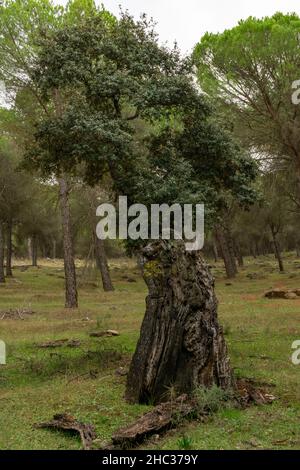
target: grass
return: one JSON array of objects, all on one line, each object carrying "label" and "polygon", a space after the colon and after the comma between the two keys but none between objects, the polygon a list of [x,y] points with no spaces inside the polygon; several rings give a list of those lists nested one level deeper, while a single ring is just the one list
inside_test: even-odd
[{"label": "grass", "polygon": [[[0,321],[0,338],[7,343],[7,366],[0,366],[0,423],[0,449],[81,449],[78,437],[58,432],[34,429],[33,424],[50,419],[55,413],[68,412],[80,420],[94,424],[99,441],[107,440],[116,429],[130,422],[151,407],[128,405],[124,400],[125,377],[116,374],[117,369],[128,366],[137,341],[145,307],[146,288],[133,261],[119,260],[111,262],[112,276],[117,291],[104,294],[100,285],[100,280],[91,273],[80,283],[80,308],[73,312],[64,309],[63,271],[61,262],[41,261],[40,267],[23,271],[16,265],[13,278],[0,288],[0,311],[21,306],[31,307],[35,313],[22,320],[5,319]],[[218,263],[213,267],[219,304],[219,316],[224,328],[232,363],[236,375],[266,382],[274,386],[270,391],[279,398],[272,406],[256,406],[243,411],[226,406],[213,406],[219,397],[200,397],[214,408],[214,413],[203,422],[190,422],[143,447],[162,449],[300,449],[300,367],[291,364],[292,343],[299,338],[300,300],[266,300],[262,294],[271,287],[300,287],[300,261],[290,255],[285,255],[286,274],[278,274],[273,256],[246,260],[246,265],[237,278],[229,283],[224,274],[222,264]],[[82,340],[80,348],[39,349],[37,343],[65,338]],[[122,334],[118,337],[94,339],[89,336],[90,332],[104,328],[117,330]]]}]

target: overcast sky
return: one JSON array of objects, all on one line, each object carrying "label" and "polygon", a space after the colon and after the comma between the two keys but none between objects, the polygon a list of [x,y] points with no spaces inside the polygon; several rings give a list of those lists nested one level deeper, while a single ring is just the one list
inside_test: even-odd
[{"label": "overcast sky", "polygon": [[[251,16],[261,17],[271,15],[278,11],[285,12],[296,12],[300,15],[300,0],[96,0],[98,4],[103,3],[107,9],[116,14],[119,12],[119,4],[123,9],[127,9],[131,14],[137,17],[144,12],[153,17],[158,24],[157,29],[162,42],[168,41],[171,46],[176,39],[183,53],[189,52],[206,31],[215,32],[222,31],[235,25],[241,19]],[[65,4],[68,0],[55,0],[55,3]]]}]

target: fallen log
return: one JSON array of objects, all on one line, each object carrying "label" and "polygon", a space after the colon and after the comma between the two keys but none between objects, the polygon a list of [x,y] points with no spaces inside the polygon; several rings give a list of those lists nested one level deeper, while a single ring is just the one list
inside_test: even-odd
[{"label": "fallen log", "polygon": [[119,332],[114,330],[106,330],[108,331],[94,332],[90,333],[90,337],[95,338],[105,337],[109,337],[120,336]]},{"label": "fallen log", "polygon": [[264,295],[264,297],[270,299],[285,299],[289,300],[296,299],[300,296],[300,289],[282,289],[276,288],[278,289],[274,289],[267,291]]},{"label": "fallen log", "polygon": [[42,343],[40,343],[36,345],[38,348],[47,349],[62,347],[64,346],[73,348],[76,347],[80,347],[81,345],[81,341],[79,340],[59,339],[61,340],[50,341]]},{"label": "fallen log", "polygon": [[38,429],[46,428],[69,431],[74,431],[79,433],[83,446],[83,450],[90,450],[92,446],[93,441],[96,439],[96,435],[94,426],[90,424],[85,424],[78,421],[72,416],[65,413],[61,414],[54,415],[53,420],[48,422],[44,422],[33,426]]},{"label": "fallen log", "polygon": [[251,380],[247,379],[239,379],[236,384],[236,388],[238,396],[238,401],[241,406],[245,408],[250,406],[253,404],[259,405],[270,404],[277,399],[275,396],[266,392],[266,390],[260,387],[255,386]]},{"label": "fallen log", "polygon": [[183,395],[172,401],[160,404],[152,410],[141,417],[131,425],[120,429],[112,436],[112,442],[113,446],[123,449],[130,448],[142,443],[145,440],[154,434],[159,434],[175,426],[184,419],[192,415],[195,411],[196,405],[195,401],[190,399],[187,395]]}]

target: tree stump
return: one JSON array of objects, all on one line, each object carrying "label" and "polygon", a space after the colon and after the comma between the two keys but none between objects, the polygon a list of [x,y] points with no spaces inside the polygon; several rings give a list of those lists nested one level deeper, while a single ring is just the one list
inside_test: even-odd
[{"label": "tree stump", "polygon": [[214,383],[225,389],[233,385],[232,373],[222,330],[218,323],[217,312],[217,301],[214,290],[214,280],[200,252],[186,252],[184,242],[160,241],[149,243],[142,251],[141,264],[144,278],[149,290],[149,294],[146,300],[146,311],[137,347],[130,368],[127,381],[126,398],[130,403],[151,403],[156,404],[170,399],[170,394],[190,393],[198,386],[211,387]]}]

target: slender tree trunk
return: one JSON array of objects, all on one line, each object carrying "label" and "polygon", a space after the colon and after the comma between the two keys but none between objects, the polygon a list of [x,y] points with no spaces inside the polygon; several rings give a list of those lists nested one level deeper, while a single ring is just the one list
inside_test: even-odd
[{"label": "slender tree trunk", "polygon": [[236,276],[237,272],[236,266],[235,259],[228,244],[228,240],[225,234],[223,229],[219,224],[216,228],[215,233],[224,262],[227,276],[229,278],[233,278]]},{"label": "slender tree trunk", "polygon": [[226,225],[224,232],[225,237],[227,241],[227,244],[231,259],[231,261],[235,275],[238,273],[237,265],[236,261],[236,257],[234,245],[234,241],[231,234],[230,230]]},{"label": "slender tree trunk", "polygon": [[256,245],[254,242],[252,245],[252,255],[254,259],[256,259],[258,254],[257,255]]},{"label": "slender tree trunk", "polygon": [[59,188],[60,202],[62,221],[63,242],[64,258],[65,282],[65,294],[66,298],[65,305],[66,308],[78,308],[78,299],[77,290],[76,273],[74,257],[73,244],[71,226],[71,222],[69,202],[69,193],[68,184],[65,178],[59,178]]},{"label": "slender tree trunk", "polygon": [[147,245],[142,251],[141,264],[144,278],[149,290],[146,305],[146,314],[142,325],[140,337],[130,368],[127,380],[126,397],[129,402],[148,403],[157,403],[170,399],[171,388],[176,394],[191,393],[199,386],[210,387],[215,384],[225,389],[233,385],[233,381],[224,337],[217,318],[217,302],[214,290],[214,280],[199,252],[187,252],[183,243],[159,241]]},{"label": "slender tree trunk", "polygon": [[4,225],[2,221],[0,221],[0,283],[5,283],[4,260]]},{"label": "slender tree trunk", "polygon": [[104,241],[98,238],[96,234],[94,234],[94,247],[96,263],[101,275],[102,280],[103,288],[105,292],[114,291],[114,289],[111,278],[107,259],[105,251]]},{"label": "slender tree trunk", "polygon": [[257,240],[255,240],[255,250],[258,257],[259,257],[261,253],[260,254],[260,249],[259,244]]},{"label": "slender tree trunk", "polygon": [[28,259],[31,260],[32,258],[32,242],[31,237],[28,237],[27,242],[27,247]]},{"label": "slender tree trunk", "polygon": [[238,265],[241,267],[245,266],[244,265],[244,261],[243,256],[240,245],[238,241],[236,241],[234,242],[235,254],[238,261]]},{"label": "slender tree trunk", "polygon": [[40,248],[41,250],[42,258],[45,259],[47,258],[47,250],[45,245],[43,243]]},{"label": "slender tree trunk", "polygon": [[275,256],[278,262],[280,272],[284,272],[284,267],[282,258],[279,246],[277,239],[277,235],[274,229],[272,227],[271,229],[272,235],[274,248]]},{"label": "slender tree trunk", "polygon": [[31,243],[32,261],[32,265],[33,267],[37,267],[38,265],[37,259],[38,255],[37,253],[38,251],[38,244],[36,235],[33,235],[31,238]]},{"label": "slender tree trunk", "polygon": [[57,244],[56,239],[53,239],[52,242],[52,259],[56,259],[57,257]]},{"label": "slender tree trunk", "polygon": [[11,277],[13,276],[12,267],[12,221],[9,221],[7,226],[6,235],[6,275],[7,277]]},{"label": "slender tree trunk", "polygon": [[[74,257],[74,252],[71,225],[71,219],[69,201],[69,189],[67,180],[65,176],[59,177],[59,192],[62,222],[63,242],[64,259],[65,281],[65,308],[78,308],[78,299],[76,275],[76,271]],[[56,116],[60,118],[63,112],[63,100],[58,89],[54,89],[53,92],[53,98]]]},{"label": "slender tree trunk", "polygon": [[219,255],[218,254],[218,250],[216,241],[214,237],[213,238],[213,249],[214,259],[216,263],[218,260]]}]

